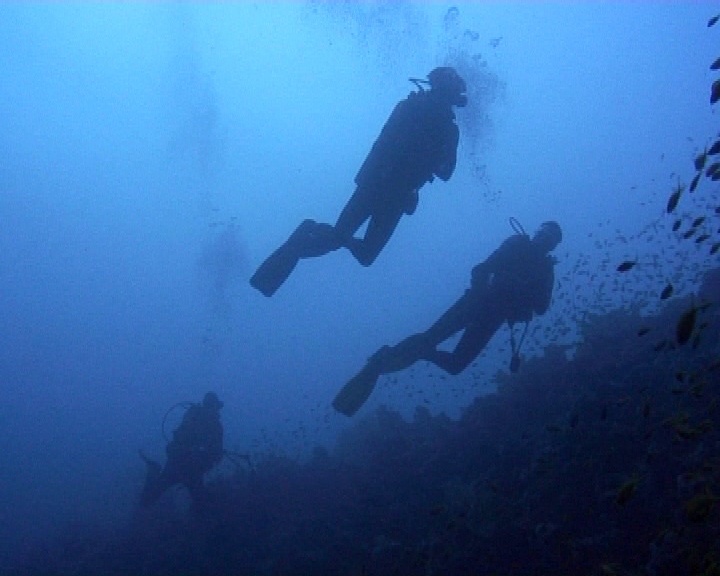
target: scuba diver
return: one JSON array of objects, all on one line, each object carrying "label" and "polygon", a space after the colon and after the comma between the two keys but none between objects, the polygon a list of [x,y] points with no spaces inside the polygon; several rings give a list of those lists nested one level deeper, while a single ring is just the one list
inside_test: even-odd
[{"label": "scuba diver", "polygon": [[[467,102],[465,82],[452,67],[437,67],[428,74],[427,80],[411,79],[418,89],[396,105],[355,178],[356,189],[341,213],[335,225],[304,220],[284,244],[266,259],[251,278],[250,284],[268,297],[274,294],[289,276],[300,259],[321,256],[344,246],[362,266],[369,266],[375,260],[392,235],[402,215],[413,215],[418,203],[420,187],[437,177],[444,181],[449,180],[455,169],[459,133],[452,106],[463,107]],[[355,233],[369,219],[363,238],[355,238]],[[430,86],[429,90],[423,88],[422,83]]]},{"label": "scuba diver", "polygon": [[191,404],[184,415],[179,427],[173,432],[173,437],[166,448],[167,459],[164,467],[140,453],[147,466],[147,476],[140,500],[141,506],[150,506],[170,487],[179,484],[186,486],[195,502],[201,499],[204,494],[203,476],[223,459],[223,429],[220,419],[220,410],[224,405],[214,392],[207,392],[204,397],[202,404]]},{"label": "scuba diver", "polygon": [[[457,375],[473,362],[503,323],[507,322],[511,331],[512,356],[510,368],[513,372],[518,369],[520,361],[519,351],[513,336],[513,324],[520,322],[526,323],[523,338],[527,330],[527,325],[534,315],[543,315],[549,307],[554,283],[554,270],[555,258],[549,254],[562,240],[562,230],[556,222],[545,222],[531,239],[515,221],[510,220],[517,233],[507,239],[483,262],[473,268],[470,288],[425,332],[410,336],[394,347],[384,346],[369,359],[363,369],[344,386],[333,401],[335,409],[350,417],[362,406],[371,393],[380,375],[402,370],[421,360],[427,360],[452,375]],[[463,333],[452,352],[437,349],[438,345],[462,329]]]}]

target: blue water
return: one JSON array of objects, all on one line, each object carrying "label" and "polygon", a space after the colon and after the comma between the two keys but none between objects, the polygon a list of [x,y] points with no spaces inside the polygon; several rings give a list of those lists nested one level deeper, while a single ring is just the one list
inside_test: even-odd
[{"label": "blue water", "polygon": [[[695,305],[703,277],[719,263],[718,185],[707,176],[667,215],[668,196],[696,174],[692,160],[718,137],[716,111],[709,101],[720,26],[706,26],[718,7],[710,3],[290,3],[147,4],[11,3],[0,4],[0,381],[6,400],[0,406],[0,571],[63,573],[433,573],[488,573],[699,573],[717,566],[719,472],[717,459],[718,309],[702,310],[697,347],[665,348],[680,314]],[[424,186],[416,214],[404,219],[373,266],[361,267],[344,250],[302,263],[274,297],[267,299],[248,285],[250,275],[305,217],[333,223],[353,190],[353,178],[393,107],[415,87],[407,80],[451,64],[468,80],[469,105],[456,113],[461,135],[457,169],[451,180]],[[471,368],[453,378],[423,363],[381,380],[369,401],[352,420],[334,412],[329,402],[376,348],[425,329],[468,287],[470,270],[512,233],[508,218],[516,217],[529,232],[550,218],[563,224],[552,309],[532,323],[523,349],[527,365],[514,379],[508,376],[509,332],[503,327]],[[227,461],[210,477],[218,506],[200,513],[178,491],[155,510],[138,518],[135,507],[145,471],[137,449],[159,458],[182,409],[168,410],[178,402],[197,401],[211,388],[223,399],[226,448],[252,456],[254,472]],[[694,521],[685,509],[692,496],[709,494],[709,515]],[[627,506],[616,503],[619,486],[640,478]],[[685,551],[680,567],[661,554],[662,546]],[[699,216],[707,217],[692,238],[681,238]],[[638,261],[629,273],[615,270],[625,260]],[[667,302],[658,296],[669,282],[675,293]],[[588,509],[573,515],[579,497]]]}]

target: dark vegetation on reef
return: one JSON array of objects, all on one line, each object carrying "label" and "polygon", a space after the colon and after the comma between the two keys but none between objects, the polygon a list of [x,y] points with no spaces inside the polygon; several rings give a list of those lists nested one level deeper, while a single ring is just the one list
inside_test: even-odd
[{"label": "dark vegetation on reef", "polygon": [[[306,464],[275,456],[210,482],[208,500],[182,513],[171,501],[136,516],[129,525],[108,535],[86,530],[68,532],[54,547],[27,559],[16,574],[374,574],[592,574],[718,574],[720,570],[720,514],[716,500],[720,497],[720,318],[716,304],[698,313],[694,344],[678,345],[673,340],[678,317],[694,300],[688,297],[669,300],[660,314],[647,319],[630,309],[591,317],[582,328],[583,340],[570,360],[559,346],[546,348],[544,356],[528,361],[517,375],[498,374],[499,392],[479,398],[456,420],[419,408],[409,423],[391,410],[379,409],[342,436],[332,454],[319,449]],[[637,333],[641,326],[667,340],[668,345],[656,351],[655,341]],[[717,288],[719,269],[707,275],[701,294]]]}]

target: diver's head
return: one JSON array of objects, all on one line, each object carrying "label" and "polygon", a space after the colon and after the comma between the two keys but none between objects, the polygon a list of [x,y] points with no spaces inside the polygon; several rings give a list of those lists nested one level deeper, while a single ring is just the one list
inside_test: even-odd
[{"label": "diver's head", "polygon": [[532,239],[533,243],[540,247],[544,253],[548,253],[554,249],[562,240],[562,231],[558,223],[554,221],[548,221],[543,223]]},{"label": "diver's head", "polygon": [[225,406],[223,402],[219,400],[218,396],[213,392],[209,392],[205,394],[203,401],[203,407],[209,409],[214,410],[218,410]]},{"label": "diver's head", "polygon": [[466,84],[462,77],[451,67],[437,67],[430,72],[427,77],[432,90],[436,94],[453,106],[464,107],[467,103],[467,97],[465,93],[467,89]]}]

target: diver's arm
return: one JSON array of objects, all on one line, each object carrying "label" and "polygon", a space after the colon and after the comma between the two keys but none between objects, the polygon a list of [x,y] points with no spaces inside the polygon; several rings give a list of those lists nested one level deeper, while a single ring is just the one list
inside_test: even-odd
[{"label": "diver's arm", "polygon": [[471,284],[472,288],[483,288],[488,286],[491,274],[491,272],[486,260],[483,262],[473,267],[471,274]]},{"label": "diver's arm", "polygon": [[553,288],[555,283],[552,259],[548,257],[547,267],[548,266],[547,272],[544,274],[538,287],[538,297],[533,308],[536,315],[542,315],[548,310],[551,301]]},{"label": "diver's arm", "polygon": [[210,451],[212,455],[214,463],[216,463],[221,461],[223,457],[223,430],[222,425],[218,423],[215,432],[214,436],[210,444]]},{"label": "diver's arm", "polygon": [[485,287],[490,283],[493,274],[501,274],[519,257],[523,254],[525,247],[524,245],[529,242],[526,236],[516,234],[506,239],[486,260],[473,268],[472,275],[472,288]]},{"label": "diver's arm", "polygon": [[445,142],[440,148],[442,156],[439,160],[438,164],[433,173],[443,181],[448,181],[454,172],[457,160],[457,148],[459,141],[459,129],[453,121],[448,128],[445,138]]},{"label": "diver's arm", "polygon": [[409,127],[414,121],[413,93],[407,98],[397,103],[384,125],[355,177],[355,182],[359,187],[377,179],[377,174],[386,168],[388,157],[392,157],[393,150],[397,149],[397,143],[402,141]]},{"label": "diver's arm", "polygon": [[486,288],[489,286],[492,275],[497,271],[497,266],[504,243],[500,248],[496,249],[487,259],[473,267],[471,274],[471,284],[472,288]]}]

